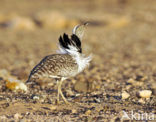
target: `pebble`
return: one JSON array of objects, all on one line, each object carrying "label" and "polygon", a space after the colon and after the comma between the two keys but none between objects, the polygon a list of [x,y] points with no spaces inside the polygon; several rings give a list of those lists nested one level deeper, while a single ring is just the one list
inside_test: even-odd
[{"label": "pebble", "polygon": [[126,82],[131,83],[133,84],[135,81],[135,80],[131,78]]},{"label": "pebble", "polygon": [[66,90],[67,94],[70,96],[74,95],[74,93],[70,90]]},{"label": "pebble", "polygon": [[77,81],[74,85],[74,89],[78,92],[82,92],[86,93],[88,89],[88,87],[87,82],[79,81]]},{"label": "pebble", "polygon": [[72,109],[72,113],[76,113],[78,111],[76,109]]},{"label": "pebble", "polygon": [[152,93],[152,91],[150,90],[141,90],[143,91],[139,91],[139,96],[142,98],[150,98]]},{"label": "pebble", "polygon": [[145,104],[145,102],[141,97],[138,101],[139,103],[144,104]]},{"label": "pebble", "polygon": [[56,110],[57,108],[57,106],[54,106],[54,105],[49,108],[52,110]]},{"label": "pebble", "polygon": [[11,90],[20,90],[27,91],[28,89],[26,85],[21,81],[14,77],[10,77],[6,79],[6,87]]},{"label": "pebble", "polygon": [[85,113],[85,115],[90,115],[92,111],[91,110],[87,110]]},{"label": "pebble", "polygon": [[40,99],[39,96],[34,96],[33,99],[35,100],[39,100]]},{"label": "pebble", "polygon": [[0,120],[3,121],[7,119],[8,118],[4,115],[2,115],[1,117],[0,115]]},{"label": "pebble", "polygon": [[22,116],[18,113],[17,112],[14,116],[15,119],[20,119]]},{"label": "pebble", "polygon": [[20,89],[26,91],[28,90],[27,86],[22,82],[20,82],[18,88],[16,89]]},{"label": "pebble", "polygon": [[138,86],[142,86],[143,84],[143,82],[136,82],[135,85]]},{"label": "pebble", "polygon": [[122,98],[123,100],[129,98],[130,96],[130,94],[124,91],[122,94]]},{"label": "pebble", "polygon": [[128,91],[132,86],[131,85],[127,85],[126,88]]}]

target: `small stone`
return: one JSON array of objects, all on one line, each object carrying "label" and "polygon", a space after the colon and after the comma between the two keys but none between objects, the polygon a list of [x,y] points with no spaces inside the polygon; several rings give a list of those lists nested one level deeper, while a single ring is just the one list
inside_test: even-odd
[{"label": "small stone", "polygon": [[87,110],[85,113],[85,115],[90,115],[91,114],[91,110]]},{"label": "small stone", "polygon": [[145,104],[145,102],[142,98],[138,100],[139,103],[144,104]]},{"label": "small stone", "polygon": [[74,93],[70,90],[66,90],[67,94],[70,96],[74,95]]},{"label": "small stone", "polygon": [[74,85],[74,89],[78,92],[82,92],[86,93],[88,89],[88,87],[87,82],[81,81],[77,81]]},{"label": "small stone", "polygon": [[54,83],[53,82],[49,82],[48,85],[49,86],[54,86]]},{"label": "small stone", "polygon": [[135,81],[135,80],[131,78],[126,82],[133,84]]},{"label": "small stone", "polygon": [[108,82],[108,83],[112,81],[109,79],[107,79],[106,82]]},{"label": "small stone", "polygon": [[2,115],[1,117],[0,115],[0,120],[3,121],[7,119],[8,118],[4,115]]},{"label": "small stone", "polygon": [[20,90],[27,91],[27,86],[20,80],[19,80],[15,77],[10,77],[6,79],[6,87],[11,90]]},{"label": "small stone", "polygon": [[76,113],[78,111],[76,109],[72,109],[72,113]]},{"label": "small stone", "polygon": [[34,96],[33,99],[35,100],[39,100],[40,99],[39,96]]},{"label": "small stone", "polygon": [[49,108],[52,110],[56,110],[57,108],[57,106],[54,106],[54,105]]},{"label": "small stone", "polygon": [[20,119],[22,116],[18,113],[17,112],[14,116],[15,119]]},{"label": "small stone", "polygon": [[28,91],[26,90],[28,89],[27,86],[22,82],[19,83],[19,88],[17,88],[24,91]]},{"label": "small stone", "polygon": [[138,86],[142,86],[143,84],[143,82],[136,82],[135,85]]},{"label": "small stone", "polygon": [[143,91],[139,91],[139,96],[143,98],[150,98],[152,93],[152,91],[150,90],[141,90]]},{"label": "small stone", "polygon": [[27,120],[23,119],[20,119],[19,122],[25,122]]},{"label": "small stone", "polygon": [[132,86],[131,85],[127,85],[126,88],[128,91]]},{"label": "small stone", "polygon": [[96,102],[100,103],[101,102],[100,99],[96,99],[95,98]]},{"label": "small stone", "polygon": [[72,79],[72,83],[75,84],[76,82],[76,80],[74,79]]},{"label": "small stone", "polygon": [[122,94],[122,98],[123,100],[129,98],[130,94],[124,91]]}]

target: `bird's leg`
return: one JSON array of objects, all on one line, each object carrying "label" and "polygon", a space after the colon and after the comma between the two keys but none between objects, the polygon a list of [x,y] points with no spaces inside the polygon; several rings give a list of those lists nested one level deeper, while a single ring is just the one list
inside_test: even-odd
[{"label": "bird's leg", "polygon": [[58,90],[57,97],[57,104],[59,104],[59,93],[60,95],[59,89],[59,85],[60,83],[57,79],[57,85],[58,89],[56,90]]},{"label": "bird's leg", "polygon": [[66,104],[70,104],[69,103],[64,96],[62,92],[61,87],[63,80],[62,78],[61,81],[59,83],[58,90],[60,95],[61,95],[63,99]]}]

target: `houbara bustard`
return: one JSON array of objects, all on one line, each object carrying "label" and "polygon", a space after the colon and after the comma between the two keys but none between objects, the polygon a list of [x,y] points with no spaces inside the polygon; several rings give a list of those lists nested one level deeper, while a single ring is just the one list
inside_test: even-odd
[{"label": "houbara bustard", "polygon": [[[71,37],[68,37],[68,35],[64,33],[62,37],[61,35],[59,38],[59,49],[57,54],[55,54],[49,55],[42,59],[39,64],[36,65],[32,70],[29,76],[27,83],[34,82],[38,79],[45,77],[50,78],[57,79],[58,90],[57,99],[58,104],[59,102],[59,96],[61,95],[65,103],[68,103],[61,90],[61,85],[64,80],[68,78],[73,77],[84,70],[89,64],[91,60],[91,56],[86,57],[82,52],[81,43],[82,38],[84,33],[85,28],[87,24],[87,23],[84,24],[75,26],[73,29]],[[43,80],[42,80],[41,82],[47,82]]]}]

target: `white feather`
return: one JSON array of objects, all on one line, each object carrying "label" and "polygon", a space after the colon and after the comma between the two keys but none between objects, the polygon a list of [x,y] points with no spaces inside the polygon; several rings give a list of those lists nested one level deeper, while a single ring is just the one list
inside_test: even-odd
[{"label": "white feather", "polygon": [[87,57],[84,56],[86,55],[81,55],[83,54],[79,55],[75,57],[74,57],[78,65],[78,72],[80,72],[84,70],[88,65],[89,67],[90,60],[91,62],[92,56],[91,55]]},{"label": "white feather", "polygon": [[66,49],[60,46],[59,47],[59,51],[56,52],[59,52],[61,54],[67,54],[71,55],[78,65],[78,72],[80,72],[84,70],[85,68],[85,67],[89,66],[89,64],[92,59],[92,55],[91,55],[87,57],[85,57],[85,55],[78,52],[76,47],[70,45],[69,48],[71,49]]},{"label": "white feather", "polygon": [[73,46],[69,46],[70,49],[67,49],[67,51],[75,60],[78,65],[78,72],[79,72],[83,71],[86,66],[89,66],[90,60],[91,62],[92,56],[91,55],[87,57],[85,57],[85,55],[78,52],[77,53],[77,49]]},{"label": "white feather", "polygon": [[60,45],[58,45],[59,50],[56,51],[57,53],[62,54],[66,54],[77,55],[79,53],[76,47],[69,45],[68,44],[69,49],[66,49],[64,48]]},{"label": "white feather", "polygon": [[61,47],[63,46],[58,45],[59,50],[56,51],[57,53],[62,54],[67,54],[68,53],[65,48]]}]

